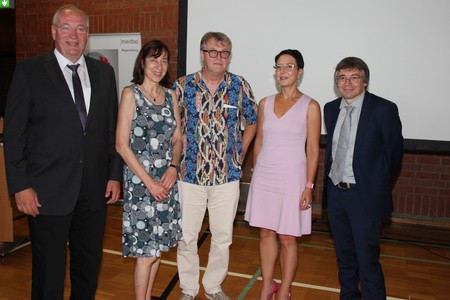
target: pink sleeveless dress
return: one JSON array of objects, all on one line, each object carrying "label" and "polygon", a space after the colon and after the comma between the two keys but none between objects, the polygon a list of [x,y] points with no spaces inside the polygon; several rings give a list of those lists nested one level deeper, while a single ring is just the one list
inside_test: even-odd
[{"label": "pink sleeveless dress", "polygon": [[306,118],[308,106],[311,100],[310,96],[304,95],[280,118],[275,115],[274,110],[275,94],[266,98],[264,109],[263,142],[252,176],[246,207],[245,218],[251,226],[273,230],[280,234],[295,236],[300,236],[311,233],[311,208],[302,212],[299,208],[300,198],[306,184],[306,162],[305,146],[307,134],[307,123]]}]

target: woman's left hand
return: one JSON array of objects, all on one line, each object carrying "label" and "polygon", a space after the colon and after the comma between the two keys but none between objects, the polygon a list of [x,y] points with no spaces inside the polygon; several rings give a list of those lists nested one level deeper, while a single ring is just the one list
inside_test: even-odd
[{"label": "woman's left hand", "polygon": [[168,167],[162,177],[160,181],[160,182],[164,188],[165,187],[168,191],[169,190],[176,184],[177,180],[177,172],[176,168],[172,167]]},{"label": "woman's left hand", "polygon": [[302,194],[299,205],[300,210],[306,210],[311,208],[312,202],[312,194],[313,190],[305,187],[305,188]]}]

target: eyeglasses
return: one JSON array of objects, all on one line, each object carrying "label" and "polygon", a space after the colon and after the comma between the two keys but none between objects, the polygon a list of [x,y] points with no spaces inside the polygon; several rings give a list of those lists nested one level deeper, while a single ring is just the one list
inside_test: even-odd
[{"label": "eyeglasses", "polygon": [[220,53],[220,58],[225,59],[229,58],[231,52],[226,50],[222,51],[212,50],[206,50],[202,49],[202,51],[208,53],[209,57],[212,58],[217,58]]},{"label": "eyeglasses", "polygon": [[300,69],[294,64],[289,63],[286,63],[282,64],[276,64],[272,67],[277,71],[283,70],[288,71],[286,70]]},{"label": "eyeglasses", "polygon": [[338,77],[337,78],[337,82],[342,84],[347,82],[347,80],[352,84],[354,84],[358,82],[362,77],[363,76],[358,75],[354,75],[347,77],[343,75],[342,75]]},{"label": "eyeglasses", "polygon": [[59,26],[55,24],[52,24],[56,27],[60,29],[62,33],[67,34],[71,33],[74,29],[79,35],[87,33],[88,29],[88,27],[81,26],[81,25],[74,28],[68,25]]}]

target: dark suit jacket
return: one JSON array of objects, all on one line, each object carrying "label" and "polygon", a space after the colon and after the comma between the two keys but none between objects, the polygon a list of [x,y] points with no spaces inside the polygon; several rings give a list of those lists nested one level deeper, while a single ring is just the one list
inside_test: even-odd
[{"label": "dark suit jacket", "polygon": [[81,187],[82,177],[88,182],[89,207],[95,211],[100,205],[105,205],[105,195],[107,180],[121,181],[122,167],[122,160],[115,150],[115,133],[118,102],[114,71],[112,67],[94,59],[85,57],[91,85],[91,102],[85,131],[83,131],[74,101],[53,51],[50,54],[17,63],[8,95],[5,117],[4,136],[5,160],[9,193],[12,194],[31,187],[36,191],[41,204],[40,213],[46,215],[67,215],[74,209]]},{"label": "dark suit jacket", "polygon": [[[403,146],[402,127],[397,107],[394,103],[370,93],[366,91],[358,125],[356,136],[353,163],[353,170],[360,197],[364,207],[369,214],[381,218],[391,213],[393,209],[392,196],[392,187],[400,170],[403,153]],[[327,206],[326,186],[332,163],[332,145],[333,135],[340,109],[341,97],[326,104],[324,108],[324,117],[327,134],[327,140],[325,154],[324,190],[323,207]]]}]

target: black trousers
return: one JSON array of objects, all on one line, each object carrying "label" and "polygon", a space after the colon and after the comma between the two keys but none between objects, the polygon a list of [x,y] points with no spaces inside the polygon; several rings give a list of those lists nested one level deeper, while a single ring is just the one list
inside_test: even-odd
[{"label": "black trousers", "polygon": [[90,210],[88,201],[103,201],[96,199],[88,199],[84,192],[87,183],[83,181],[82,187],[78,201],[73,212],[65,216],[40,215],[28,218],[31,239],[32,253],[32,300],[64,300],[64,286],[66,271],[67,241],[70,252],[70,262],[71,300],[83,300],[94,299],[97,286],[102,257],[103,240],[106,217],[106,204],[96,211]]}]

